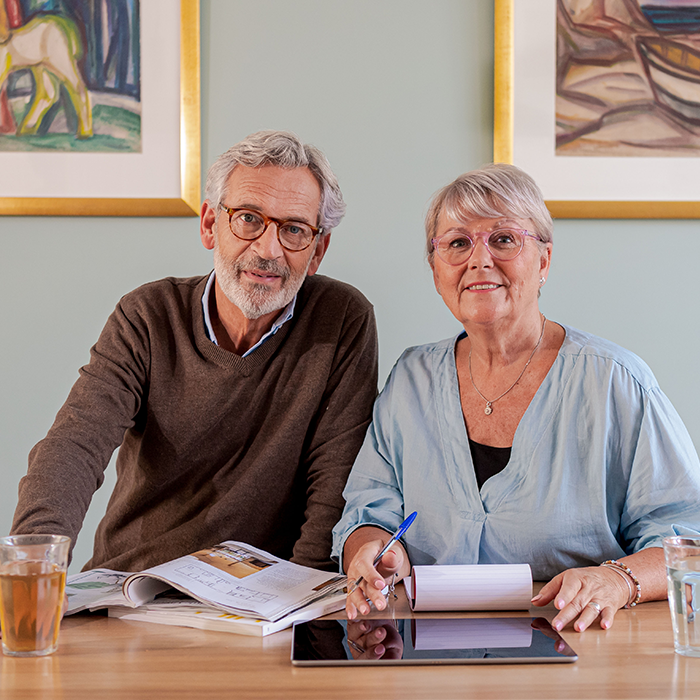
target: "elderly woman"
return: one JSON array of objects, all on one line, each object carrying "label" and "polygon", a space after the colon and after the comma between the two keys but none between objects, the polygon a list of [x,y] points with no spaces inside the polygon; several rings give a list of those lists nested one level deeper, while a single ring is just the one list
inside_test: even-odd
[{"label": "elderly woman", "polygon": [[[465,174],[436,194],[426,218],[428,256],[436,289],[464,330],[456,338],[407,350],[399,360],[375,406],[373,420],[347,483],[345,512],[334,530],[334,552],[351,579],[363,578],[362,586],[349,596],[346,607],[349,619],[369,612],[368,600],[381,610],[386,606],[381,592],[390,575],[407,576],[412,564],[530,563],[535,580],[549,580],[532,602],[539,607],[554,600],[556,630],[572,622],[580,632],[598,618],[603,629],[609,628],[618,609],[665,597],[665,572],[661,545],[662,537],[679,533],[695,534],[700,522],[700,463],[688,433],[648,367],[637,356],[607,341],[544,318],[537,301],[549,273],[552,249],[552,221],[536,183],[517,167],[499,164]],[[416,509],[418,517],[401,544],[394,545],[375,569],[371,563],[406,515]]]}]

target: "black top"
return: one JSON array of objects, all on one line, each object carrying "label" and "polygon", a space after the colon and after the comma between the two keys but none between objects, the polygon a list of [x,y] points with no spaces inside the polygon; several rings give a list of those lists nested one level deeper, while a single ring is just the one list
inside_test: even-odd
[{"label": "black top", "polygon": [[478,486],[480,490],[487,479],[501,472],[506,466],[510,458],[512,447],[495,447],[481,444],[469,439],[469,444],[475,471]]}]

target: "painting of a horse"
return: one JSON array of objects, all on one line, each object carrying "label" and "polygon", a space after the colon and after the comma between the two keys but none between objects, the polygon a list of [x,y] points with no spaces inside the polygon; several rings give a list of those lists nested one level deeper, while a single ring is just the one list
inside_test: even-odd
[{"label": "painting of a horse", "polygon": [[0,0],[0,151],[24,151],[141,152],[140,17],[140,0]]},{"label": "painting of a horse", "polygon": [[37,17],[18,29],[11,31],[7,39],[0,44],[0,87],[4,84],[11,73],[23,69],[29,69],[33,75],[35,88],[33,96],[17,131],[18,135],[37,134],[43,119],[59,98],[61,86],[65,88],[77,116],[77,138],[87,138],[93,136],[92,117],[89,95],[76,63],[82,57],[82,46],[75,24],[64,17],[48,15]]}]

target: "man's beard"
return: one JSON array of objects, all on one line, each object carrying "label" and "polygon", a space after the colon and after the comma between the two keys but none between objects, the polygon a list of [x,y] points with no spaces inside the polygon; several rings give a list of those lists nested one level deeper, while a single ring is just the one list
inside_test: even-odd
[{"label": "man's beard", "polygon": [[[281,265],[274,260],[264,259],[253,253],[248,256],[241,255],[234,261],[230,263],[223,258],[217,245],[214,250],[214,267],[218,284],[225,295],[243,314],[248,319],[253,320],[281,309],[288,305],[301,287],[313,257],[309,256],[309,261],[303,270],[295,274],[285,265]],[[280,286],[278,290],[271,290],[268,285],[240,281],[243,271],[252,269],[280,276]]]}]

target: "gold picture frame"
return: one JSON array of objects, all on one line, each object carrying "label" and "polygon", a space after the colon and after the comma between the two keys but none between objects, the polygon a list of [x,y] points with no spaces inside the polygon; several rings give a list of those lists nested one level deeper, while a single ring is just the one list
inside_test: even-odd
[{"label": "gold picture frame", "polygon": [[179,111],[180,185],[179,197],[165,198],[31,197],[0,197],[0,215],[9,216],[25,215],[30,216],[195,216],[199,215],[201,192],[200,109],[200,9],[199,0],[180,0],[180,88]]},{"label": "gold picture frame", "polygon": [[[515,131],[515,68],[517,48],[515,33],[515,3],[521,0],[495,0],[494,73],[494,139],[493,162],[513,163]],[[569,200],[549,199],[544,191],[546,203],[552,215],[557,218],[654,219],[691,219],[700,218],[700,201],[638,200],[634,201],[586,200]]]}]

